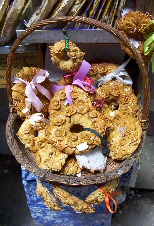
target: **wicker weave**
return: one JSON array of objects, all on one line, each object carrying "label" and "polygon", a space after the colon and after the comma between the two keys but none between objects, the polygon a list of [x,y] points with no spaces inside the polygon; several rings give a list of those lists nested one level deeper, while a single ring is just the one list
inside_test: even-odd
[{"label": "wicker weave", "polygon": [[[139,155],[145,139],[145,136],[148,125],[148,118],[150,102],[150,95],[149,82],[147,74],[147,70],[144,64],[141,56],[137,49],[130,42],[128,38],[122,34],[117,30],[104,23],[102,23],[93,19],[81,17],[61,17],[57,18],[53,18],[47,19],[36,24],[28,28],[17,38],[12,47],[9,55],[7,61],[6,84],[7,84],[8,96],[10,104],[10,114],[7,122],[6,129],[6,136],[8,144],[13,154],[17,160],[22,165],[28,170],[40,177],[49,182],[56,183],[64,185],[68,185],[77,186],[95,184],[103,183],[120,176],[124,173],[128,171],[134,164],[138,162]],[[49,25],[58,22],[64,22],[65,24],[68,22],[76,22],[88,24],[95,27],[106,30],[106,31],[115,36],[130,49],[139,68],[140,72],[138,75],[138,80],[140,84],[140,87],[138,95],[142,98],[141,124],[142,123],[143,134],[141,143],[138,148],[132,156],[122,162],[116,161],[116,162],[108,158],[107,167],[104,173],[98,173],[93,174],[87,171],[82,172],[82,177],[60,175],[60,174],[41,169],[37,166],[34,155],[27,149],[21,143],[17,137],[16,134],[21,124],[21,121],[17,115],[16,111],[13,105],[11,88],[12,86],[12,78],[11,73],[13,61],[17,48],[26,37],[35,30],[44,26]]]}]

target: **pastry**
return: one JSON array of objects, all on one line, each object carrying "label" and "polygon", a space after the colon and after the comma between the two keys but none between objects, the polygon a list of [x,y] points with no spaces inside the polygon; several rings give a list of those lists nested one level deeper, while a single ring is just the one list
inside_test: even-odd
[{"label": "pastry", "polygon": [[[42,107],[39,111],[39,112],[43,113],[46,118],[48,115],[48,108],[50,100],[51,96],[52,98],[51,84],[52,84],[46,75],[47,71],[43,70],[42,71],[41,76],[41,80],[43,75],[44,77],[44,81],[39,84],[39,86],[41,85],[42,86],[47,90],[48,94],[48,96],[47,96],[36,89],[36,86],[34,90],[33,81],[33,79],[37,74],[41,72],[41,70],[40,68],[30,67],[23,67],[23,68],[20,72],[16,74],[17,82],[16,84],[13,79],[14,84],[12,88],[12,93],[13,103],[17,111],[17,114],[23,119],[29,114],[31,115],[38,112],[38,110],[30,103],[34,100],[29,100],[30,104],[29,102],[28,110],[26,104],[27,97],[26,92],[26,84],[24,83],[30,84],[34,92],[39,99],[42,103]],[[17,79],[20,78],[26,82],[24,82]],[[27,108],[27,111],[24,110],[26,110]]]},{"label": "pastry", "polygon": [[[105,201],[105,195],[99,188],[93,192],[87,197],[85,201],[89,204],[99,204]],[[112,195],[112,192],[113,194],[116,190],[119,184],[119,178],[117,178],[108,182],[104,185],[103,186],[102,188],[108,193]]]},{"label": "pastry", "polygon": [[[71,85],[71,90],[70,95],[73,101],[73,105],[68,105],[66,97],[65,88],[55,92],[53,97],[50,102],[49,111],[49,115],[50,125],[48,129],[49,131],[49,141],[53,147],[70,155],[74,153],[79,154],[86,152],[97,146],[101,145],[101,138],[105,134],[106,128],[106,123],[101,113],[96,111],[96,108],[93,106],[90,95],[82,89],[76,86]],[[100,136],[97,136],[99,132]]]},{"label": "pastry", "polygon": [[16,27],[18,26],[19,22],[19,18],[24,7],[26,3],[26,0],[14,0],[10,6],[5,19],[1,32],[1,44],[4,45],[10,41],[16,33]]},{"label": "pastry", "polygon": [[51,190],[49,190],[44,184],[43,185],[39,179],[36,179],[37,183],[36,191],[37,195],[42,196],[43,196],[44,202],[44,204],[52,210],[57,211],[62,210],[62,207],[59,202],[54,195]]},{"label": "pastry", "polygon": [[114,127],[109,131],[108,142],[109,142],[108,147],[110,151],[110,157],[114,160],[124,160],[128,158],[135,152],[141,141],[142,133],[142,129],[140,121],[135,117],[127,114],[123,115],[120,115],[119,119],[114,122]]},{"label": "pastry", "polygon": [[42,148],[46,145],[47,141],[47,132],[48,120],[43,117],[43,116],[36,114],[35,114],[30,117],[31,118],[26,118],[20,127],[18,133],[17,131],[17,135],[20,140],[25,146],[25,147],[30,149],[31,151],[35,152]]},{"label": "pastry", "polygon": [[67,206],[70,205],[76,212],[87,213],[94,213],[95,211],[95,209],[89,204],[74,196],[68,193],[68,192],[61,188],[57,186],[53,186],[54,191],[53,191],[56,198],[60,200],[63,204]]},{"label": "pastry", "polygon": [[104,62],[102,63],[91,63],[91,67],[88,73],[88,76],[95,81],[105,76],[113,71],[118,68],[118,65],[111,63]]},{"label": "pastry", "polygon": [[102,99],[106,101],[104,106],[101,108],[104,114],[104,116],[109,124],[106,126],[112,127],[113,124],[117,117],[118,118],[122,116],[120,115],[124,115],[126,114],[134,116],[134,117],[137,116],[139,109],[138,103],[138,99],[135,95],[133,91],[132,86],[128,85],[126,85],[123,83],[116,80],[111,80],[97,89],[96,94],[96,98],[99,99],[97,100]]},{"label": "pastry", "polygon": [[43,148],[39,149],[36,153],[36,161],[39,168],[49,170],[57,171],[61,170],[68,156],[68,155],[54,148],[52,148],[51,144],[46,144]]},{"label": "pastry", "polygon": [[[48,47],[50,48],[50,52],[52,61],[58,68],[67,72],[73,73],[74,72],[78,71],[82,63],[85,53],[82,52],[73,42],[69,41],[69,44],[70,50],[66,51],[65,48],[65,40],[61,40],[61,41],[56,43],[52,46]],[[66,59],[66,57],[68,58],[70,59]]]},{"label": "pastry", "polygon": [[81,173],[81,168],[78,163],[76,159],[77,158],[71,157],[67,159],[63,167],[60,172],[60,174],[68,175],[72,175],[74,176],[80,173]]},{"label": "pastry", "polygon": [[[121,32],[128,38],[130,39],[130,40],[135,46],[139,51],[146,65],[151,60],[152,54],[153,53],[150,53],[146,55],[144,53],[144,43],[146,39],[146,35],[148,35],[152,32],[154,31],[154,27],[153,25],[149,26],[146,26],[153,20],[153,16],[148,13],[143,13],[139,11],[135,11],[131,10],[130,11],[117,21],[117,29]],[[133,58],[134,58],[133,54],[132,53],[128,47],[125,44],[121,43],[121,46],[124,51],[130,56]]]}]

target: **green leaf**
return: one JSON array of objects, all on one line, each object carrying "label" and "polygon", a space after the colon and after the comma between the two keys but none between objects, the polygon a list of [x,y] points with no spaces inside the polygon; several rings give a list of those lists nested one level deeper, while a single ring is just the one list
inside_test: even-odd
[{"label": "green leaf", "polygon": [[144,54],[147,55],[153,51],[154,51],[154,44],[153,46],[154,40],[154,31],[151,36],[144,42]]}]

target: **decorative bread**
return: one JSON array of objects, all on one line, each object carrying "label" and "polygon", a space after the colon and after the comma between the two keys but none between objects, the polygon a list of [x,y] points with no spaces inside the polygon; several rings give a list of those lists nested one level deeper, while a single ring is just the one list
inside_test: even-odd
[{"label": "decorative bread", "polygon": [[[48,77],[46,75],[47,72],[44,70],[39,69],[41,68],[29,67],[23,67],[23,68],[20,72],[16,74],[16,78],[20,78],[22,79],[21,81],[19,80],[17,84],[15,82],[12,88],[12,93],[13,103],[16,108],[17,112],[18,115],[23,119],[25,118],[27,114],[31,114],[31,115],[36,113],[39,112],[43,113],[46,118],[48,115],[48,110],[50,99],[52,96],[51,84],[52,84]],[[26,103],[27,102],[26,87],[27,84],[31,84],[31,86],[37,97],[42,103],[43,104],[41,109],[38,111],[31,103],[30,104],[31,100],[29,100],[29,105],[27,111],[23,110],[27,108]],[[41,72],[41,80],[43,75],[44,77],[44,81],[40,82],[39,86],[40,85],[42,86],[47,90],[49,97],[42,93],[35,87],[35,91],[33,85],[37,84],[36,83],[36,81],[33,81],[34,76],[36,76],[36,75]],[[23,79],[26,82],[22,82]],[[18,80],[18,79],[14,79],[17,80]]]},{"label": "decorative bread", "polygon": [[[99,188],[93,192],[87,197],[85,201],[90,204],[99,204],[103,202],[104,200],[105,202],[105,195]],[[102,188],[108,193],[111,194],[115,192],[119,184],[119,178],[117,178],[115,179],[110,181],[104,185],[103,186]]]},{"label": "decorative bread", "polygon": [[[59,150],[64,152],[70,155],[74,153],[76,154],[80,154],[88,151],[95,147],[100,145],[101,141],[100,137],[95,134],[94,131],[97,131],[102,137],[105,133],[106,129],[106,123],[101,113],[97,112],[95,108],[92,104],[91,97],[82,89],[76,86],[70,86],[72,91],[71,90],[70,95],[73,101],[73,105],[66,105],[66,96],[65,89],[61,89],[60,91],[55,92],[54,97],[51,99],[49,108],[50,120],[49,132],[50,140],[51,144]],[[86,128],[93,129],[88,131],[89,130]]]},{"label": "decorative bread", "polygon": [[42,148],[38,149],[38,151],[36,153],[36,161],[39,167],[40,168],[54,171],[58,171],[61,170],[68,156],[68,155],[52,147],[51,144],[47,144]]},{"label": "decorative bread", "polygon": [[120,115],[119,120],[115,120],[117,121],[115,122],[112,130],[110,130],[108,138],[108,143],[109,141],[108,147],[110,151],[110,156],[112,159],[119,160],[124,160],[128,158],[132,155],[139,145],[141,141],[142,133],[142,129],[140,121],[135,117],[130,115],[124,114],[126,115]]},{"label": "decorative bread", "polygon": [[42,116],[35,114],[36,115],[32,115],[30,118],[26,118],[19,129],[17,135],[22,143],[24,144],[27,149],[28,147],[31,151],[35,152],[47,145],[46,144],[48,139],[47,136],[47,134],[48,120],[43,118]]},{"label": "decorative bread", "polygon": [[14,0],[10,6],[10,7],[7,13],[2,30],[1,31],[1,44],[3,45],[9,42],[12,38],[15,35],[17,26],[19,23],[19,18],[24,7],[26,3],[26,0]]},{"label": "decorative bread", "polygon": [[2,21],[6,12],[7,9],[9,5],[9,0],[1,0],[0,3],[0,23],[2,23]]},{"label": "decorative bread", "polygon": [[29,20],[27,24],[27,27],[29,27],[34,24],[42,20],[47,18],[48,15],[51,11],[54,5],[56,4],[57,0],[43,0],[40,6],[38,7]]},{"label": "decorative bread", "polygon": [[36,193],[40,196],[43,196],[44,200],[44,204],[52,210],[57,211],[62,210],[62,208],[59,202],[55,197],[51,190],[50,190],[45,186],[42,184],[40,180],[36,179],[37,181]]},{"label": "decorative bread", "polygon": [[[80,50],[73,42],[69,41],[69,44],[70,50],[68,51],[65,50],[66,47],[65,40],[61,40],[61,41],[56,43],[52,46],[48,47],[50,48],[51,59],[54,64],[60,69],[64,71],[72,73],[78,71],[82,63],[83,59],[85,53]],[[69,59],[68,60],[64,58],[66,54]]]},{"label": "decorative bread", "polygon": [[95,211],[95,210],[92,206],[78,198],[68,193],[68,192],[61,188],[57,186],[53,186],[54,191],[53,191],[56,198],[60,200],[63,204],[67,206],[70,205],[76,212],[87,213],[94,213]]}]

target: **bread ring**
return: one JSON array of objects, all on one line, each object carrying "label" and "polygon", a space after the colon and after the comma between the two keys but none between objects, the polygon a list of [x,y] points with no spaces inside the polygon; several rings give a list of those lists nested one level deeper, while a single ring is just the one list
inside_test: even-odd
[{"label": "bread ring", "polygon": [[[60,69],[65,71],[68,72],[72,73],[78,71],[82,63],[85,53],[80,50],[73,42],[69,41],[69,45],[70,49],[69,51],[65,51],[65,40],[61,40],[61,41],[56,43],[52,46],[48,47],[50,48],[51,59],[54,64]],[[65,56],[70,59],[65,59]]]},{"label": "bread ring", "polygon": [[76,197],[68,193],[68,192],[61,188],[57,186],[53,186],[54,191],[53,191],[56,198],[60,200],[63,204],[67,206],[70,205],[76,212],[89,213],[94,213],[95,211],[95,210],[91,205]]},{"label": "bread ring", "polygon": [[[135,39],[136,43],[138,43],[138,47],[137,45],[136,47],[139,51],[146,65],[147,64],[150,62],[152,55],[152,53],[150,53],[146,55],[144,53],[144,43],[146,39],[145,37],[151,33],[153,28],[151,27],[153,26],[148,26],[151,20],[153,20],[153,16],[148,13],[143,13],[139,11],[135,11],[131,10],[118,20],[117,21],[117,29],[130,39]],[[121,43],[121,47],[130,57],[134,58],[133,54],[132,53],[128,47],[125,44]]]},{"label": "bread ring", "polygon": [[119,67],[119,65],[111,63],[107,63],[103,62],[104,63],[91,63],[91,67],[88,73],[88,75],[91,79],[95,81],[101,78],[102,77],[103,77],[110,73]]},{"label": "bread ring", "polygon": [[103,116],[100,112],[96,111],[96,109],[92,104],[91,98],[88,93],[80,88],[75,86],[71,86],[72,91],[70,95],[74,103],[73,105],[65,105],[66,98],[65,89],[60,89],[62,90],[56,92],[53,98],[51,99],[49,109],[50,120],[49,133],[49,141],[53,147],[70,155],[74,153],[79,154],[86,152],[97,146],[101,145],[101,139],[94,133],[90,131],[86,131],[85,128],[90,128],[98,132],[102,136],[104,136],[106,129],[106,123],[104,120]]},{"label": "bread ring", "polygon": [[110,157],[113,159],[119,160],[123,160],[130,157],[134,152],[137,148],[140,143],[142,134],[142,129],[140,121],[137,118],[126,114],[127,115],[120,115],[119,120],[117,120],[115,124],[113,129],[109,131],[108,142],[109,142],[108,147],[110,151]]},{"label": "bread ring", "polygon": [[[26,96],[25,92],[26,86],[24,83],[20,82],[15,84],[14,84],[12,88],[12,93],[13,103],[17,111],[17,114],[21,117],[19,118],[25,119],[25,115],[22,110],[26,108],[26,105],[25,100]],[[33,78],[40,70],[40,68],[30,67],[23,67],[23,69],[18,73],[17,73],[16,77],[21,78],[26,81],[29,82],[31,82]],[[37,97],[40,99],[44,106],[41,111],[44,115],[46,118],[48,115],[48,109],[50,100],[41,93],[38,90]],[[45,88],[52,94],[51,86],[51,82],[48,78],[44,78],[46,79],[40,84]],[[31,106],[29,114],[34,114],[37,112],[33,106]]]},{"label": "bread ring", "polygon": [[18,131],[17,135],[20,140],[25,146],[25,147],[30,149],[31,151],[35,152],[41,148],[42,148],[46,145],[47,139],[47,130],[46,130],[48,126],[47,122],[45,122],[42,120],[34,121],[28,118],[22,123],[22,124]]},{"label": "bread ring", "polygon": [[143,13],[139,11],[135,11],[131,10],[122,17],[118,20],[117,21],[117,26],[118,30],[123,31],[127,34],[130,39],[131,37],[139,40],[143,40],[144,39],[143,35],[150,33],[151,31],[148,30],[147,26],[153,18],[153,16],[148,13]]},{"label": "bread ring", "polygon": [[98,99],[103,98],[106,102],[107,103],[102,109],[106,118],[107,119],[109,124],[108,126],[111,127],[114,122],[114,120],[122,115],[126,114],[134,116],[137,116],[138,112],[139,112],[138,99],[135,95],[131,86],[129,86],[117,81],[118,80],[111,80],[113,81],[108,81],[108,82],[97,89],[96,94],[97,92],[96,97]]},{"label": "bread ring", "polygon": [[39,167],[40,168],[50,170],[57,171],[61,170],[61,169],[65,163],[66,158],[67,160],[68,155],[64,153],[59,151],[54,148],[51,147],[51,144],[47,144],[46,146],[41,149],[39,149],[36,153],[36,161]]}]

